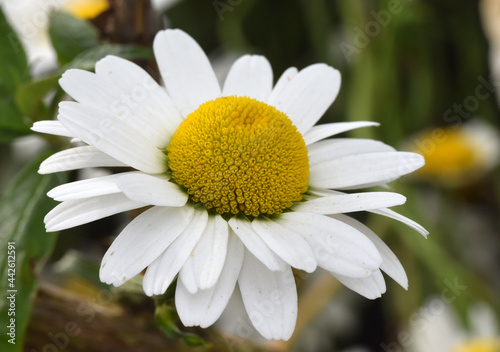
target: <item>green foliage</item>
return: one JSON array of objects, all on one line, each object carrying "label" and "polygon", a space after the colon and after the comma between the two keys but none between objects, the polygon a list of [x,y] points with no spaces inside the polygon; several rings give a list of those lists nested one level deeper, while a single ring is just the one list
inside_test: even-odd
[{"label": "green foliage", "polygon": [[6,143],[16,138],[30,133],[29,129],[23,121],[23,115],[15,104],[13,96],[19,87],[30,78],[26,55],[17,35],[7,21],[1,7],[0,10],[0,49],[2,61],[0,65],[0,143]]},{"label": "green foliage", "polygon": [[106,44],[104,43],[99,46],[91,48],[78,54],[73,60],[61,68],[62,72],[71,68],[76,68],[88,70],[93,70],[95,66],[96,62],[108,55],[113,55],[130,60],[152,59],[154,56],[153,52],[151,48],[146,48],[136,45]]},{"label": "green foliage", "polygon": [[[15,289],[15,315],[16,335],[16,345],[9,344],[5,336],[0,340],[0,351],[21,351],[24,332],[30,313],[33,299],[36,292],[36,278],[52,251],[57,238],[56,234],[47,234],[44,227],[43,219],[46,213],[55,206],[56,202],[47,197],[46,193],[52,188],[64,181],[63,176],[59,175],[39,175],[37,172],[40,162],[48,156],[45,152],[22,170],[18,176],[14,179],[0,199],[0,229],[1,243],[6,244],[11,242],[15,243],[15,280],[9,281],[8,270],[7,245],[3,246],[0,255],[0,286],[3,293],[10,289]],[[7,317],[10,302],[3,298],[0,302],[0,317]],[[13,287],[5,286],[13,282]]]},{"label": "green foliage", "polygon": [[21,112],[17,108],[14,104],[10,104],[4,101],[0,101],[0,143],[7,143],[13,140],[18,137],[31,133],[30,129],[27,126],[23,121],[23,116]]},{"label": "green foliage", "polygon": [[16,101],[22,113],[33,118],[34,120],[51,119],[51,115],[44,104],[43,99],[50,91],[57,88],[60,75],[54,75],[40,80],[27,83],[19,87],[16,96]]},{"label": "green foliage", "polygon": [[156,305],[155,317],[162,330],[168,338],[173,339],[182,339],[187,345],[192,347],[199,346],[203,346],[207,348],[210,346],[203,338],[193,333],[189,333],[181,330],[180,329],[177,324],[178,317],[175,308],[165,303]]},{"label": "green foliage", "polygon": [[54,48],[57,54],[58,59],[61,64],[66,64],[73,60],[78,55],[88,49],[95,47],[99,44],[99,33],[97,29],[87,21],[80,20],[66,13],[60,12],[55,12],[51,14],[49,21],[49,34]]}]

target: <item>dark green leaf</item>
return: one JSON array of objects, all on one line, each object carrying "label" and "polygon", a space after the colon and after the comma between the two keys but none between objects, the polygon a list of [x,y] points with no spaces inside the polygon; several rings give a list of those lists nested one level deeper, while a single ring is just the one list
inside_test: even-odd
[{"label": "dark green leaf", "polygon": [[178,319],[176,309],[170,305],[166,303],[157,303],[155,314],[155,318],[162,330],[168,338],[173,339],[181,339],[189,346],[203,346],[208,348],[210,345],[201,337],[193,333],[186,332],[181,330],[177,325]]},{"label": "dark green leaf", "polygon": [[97,46],[99,42],[98,38],[99,34],[97,29],[91,24],[89,22],[78,19],[66,13],[60,12],[55,12],[51,14],[49,21],[49,34],[60,63],[65,64],[71,61],[79,54],[90,48]]},{"label": "dark green leaf", "polygon": [[[9,300],[4,298],[0,302],[0,314],[3,322],[6,317],[15,319],[15,345],[8,342],[5,335],[0,340],[0,351],[21,351],[24,334],[30,313],[32,303],[36,290],[36,278],[53,249],[57,236],[52,233],[46,233],[43,222],[44,216],[56,203],[45,195],[48,190],[63,182],[63,177],[59,175],[39,175],[37,172],[40,162],[48,155],[44,154],[25,167],[9,186],[6,191],[0,199],[0,235],[2,246],[0,254],[0,288],[3,293],[12,294],[15,298],[15,310],[11,308]],[[15,279],[8,281],[12,276],[8,275],[9,260],[8,255],[14,255],[14,253],[8,253],[8,243],[13,243],[15,248]],[[8,292],[8,290],[15,290],[15,292]],[[15,312],[15,316],[10,313],[8,312]],[[11,281],[13,286],[9,287]]]},{"label": "dark green leaf", "polygon": [[31,133],[31,131],[27,125],[23,121],[23,115],[17,108],[14,103],[13,105],[3,101],[0,101],[0,143],[7,143],[13,140],[18,137],[26,135]]},{"label": "dark green leaf", "polygon": [[17,35],[7,21],[1,7],[0,8],[0,50],[2,62],[0,66],[0,97],[4,97],[15,92],[16,89],[19,84],[28,80],[29,78],[29,72],[26,55]]},{"label": "dark green leaf", "polygon": [[150,59],[154,57],[152,49],[134,45],[105,44],[90,49],[82,53],[61,69],[64,70],[71,68],[78,68],[88,70],[93,70],[95,66],[96,62],[108,55],[115,55],[130,60]]},{"label": "dark green leaf", "polygon": [[17,92],[16,99],[17,104],[24,114],[31,117],[35,120],[46,118],[51,118],[48,116],[44,116],[45,108],[42,100],[48,92],[58,87],[58,81],[61,75],[53,75],[55,76],[48,77],[38,81],[28,83],[20,86]]}]

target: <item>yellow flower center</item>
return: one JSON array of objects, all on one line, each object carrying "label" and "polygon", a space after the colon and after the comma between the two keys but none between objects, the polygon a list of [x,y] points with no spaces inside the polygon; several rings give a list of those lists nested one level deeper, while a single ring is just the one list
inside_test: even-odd
[{"label": "yellow flower center", "polygon": [[469,341],[453,349],[452,352],[500,352],[500,339],[496,338],[484,338],[480,339],[477,339]]},{"label": "yellow flower center", "polygon": [[80,19],[92,19],[96,17],[100,14],[108,9],[109,5],[108,0],[70,0],[64,4],[64,8],[71,14],[76,17]]},{"label": "yellow flower center", "polygon": [[203,104],[183,121],[174,134],[167,149],[169,168],[172,174],[172,180],[185,188],[193,201],[203,203],[207,209],[213,209],[220,214],[235,214],[242,213],[256,217],[262,214],[278,214],[302,199],[302,195],[307,189],[309,174],[309,165],[306,146],[301,135],[285,114],[266,104],[250,98],[230,96],[218,98]]},{"label": "yellow flower center", "polygon": [[468,177],[470,173],[474,173],[480,162],[480,158],[476,147],[470,137],[464,131],[448,128],[443,130],[443,134],[439,141],[435,141],[432,137],[431,133],[421,135],[414,144],[426,147],[418,150],[425,158],[426,164],[418,173],[422,175],[439,178],[452,182]]}]

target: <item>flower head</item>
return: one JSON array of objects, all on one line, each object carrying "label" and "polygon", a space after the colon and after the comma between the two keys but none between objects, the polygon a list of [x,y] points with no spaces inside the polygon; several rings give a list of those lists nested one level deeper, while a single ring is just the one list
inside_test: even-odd
[{"label": "flower head", "polygon": [[454,187],[463,186],[478,180],[497,166],[500,160],[500,135],[496,129],[481,119],[474,119],[461,126],[436,128],[421,132],[411,142],[409,148],[425,157],[426,165],[415,174],[423,179],[440,184],[445,187]]},{"label": "flower head", "polygon": [[[158,85],[143,69],[128,61],[110,55],[98,62],[94,73],[78,70],[67,70],[59,83],[76,102],[61,102],[57,121],[36,122],[33,130],[80,139],[87,144],[57,153],[41,163],[40,172],[47,173],[90,167],[130,167],[136,170],[64,184],[50,191],[48,195],[61,202],[45,218],[47,231],[58,231],[131,209],[153,206],[132,220],[112,244],[101,262],[100,277],[103,282],[119,286],[147,268],[142,284],[147,295],[163,294],[177,275],[176,305],[181,321],[187,326],[210,326],[220,317],[237,283],[250,319],[260,333],[268,339],[288,339],[293,332],[297,311],[297,294],[291,267],[312,273],[318,266],[329,271],[349,288],[373,300],[386,291],[381,269],[406,289],[408,278],[393,252],[368,228],[342,213],[366,210],[394,218],[427,235],[426,231],[416,223],[386,208],[404,203],[406,197],[390,192],[346,193],[341,191],[385,184],[422,166],[424,158],[414,153],[398,152],[381,142],[359,139],[323,139],[351,129],[376,125],[371,122],[334,123],[314,126],[335,99],[340,87],[340,73],[326,64],[316,64],[299,71],[295,68],[287,69],[274,86],[270,63],[262,56],[243,56],[234,63],[221,89],[206,55],[192,38],[180,30],[164,30],[155,37],[154,50],[165,86]],[[273,310],[261,311],[263,303],[273,301]]]}]

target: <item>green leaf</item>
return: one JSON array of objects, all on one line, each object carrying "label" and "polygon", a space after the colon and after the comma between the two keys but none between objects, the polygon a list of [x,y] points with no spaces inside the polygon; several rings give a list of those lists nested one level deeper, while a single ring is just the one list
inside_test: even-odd
[{"label": "green leaf", "polygon": [[67,69],[74,68],[89,70],[93,70],[95,66],[96,62],[108,55],[115,55],[130,60],[138,60],[155,58],[152,49],[134,45],[104,44],[97,47],[92,48],[80,54],[69,63],[62,68],[63,71]]},{"label": "green leaf", "polygon": [[13,94],[21,83],[27,81],[30,77],[26,54],[21,44],[17,35],[7,21],[1,7],[0,8],[0,51],[1,55],[0,76],[0,97],[4,97]]},{"label": "green leaf", "polygon": [[16,138],[22,136],[32,133],[27,125],[23,121],[23,115],[14,104],[10,104],[4,101],[0,101],[0,143],[6,143],[10,142]]},{"label": "green leaf", "polygon": [[43,102],[43,98],[52,90],[58,88],[58,81],[61,75],[55,75],[33,82],[28,83],[19,87],[16,97],[16,101],[22,113],[33,118],[34,120],[49,119],[46,112],[46,108]]},{"label": "green leaf", "polygon": [[155,314],[155,318],[159,325],[162,330],[167,337],[171,339],[180,339],[184,341],[188,346],[194,347],[198,346],[202,346],[209,349],[211,345],[208,343],[201,337],[193,333],[186,332],[181,330],[177,325],[178,319],[176,309],[170,305],[165,302],[157,304]]},{"label": "green leaf", "polygon": [[99,35],[98,31],[93,25],[86,21],[78,19],[66,13],[60,12],[53,12],[49,19],[49,34],[54,48],[57,54],[59,62],[64,65],[74,59],[77,55],[90,48],[97,46],[99,43]]},{"label": "green leaf", "polygon": [[[11,306],[5,295],[0,302],[0,316],[5,319],[15,318],[15,344],[9,343],[10,337],[3,336],[0,340],[0,351],[22,351],[24,334],[30,313],[33,299],[36,292],[36,277],[51,253],[57,238],[56,234],[46,232],[44,226],[43,219],[46,213],[55,206],[55,202],[46,196],[47,191],[64,181],[62,175],[39,175],[37,171],[40,163],[48,155],[45,153],[25,167],[13,181],[0,199],[0,237],[2,245],[0,255],[0,288],[2,293],[8,295],[13,294],[16,302]],[[15,276],[9,276],[9,255],[15,255]],[[8,243],[13,243],[14,253],[8,253]],[[7,290],[16,290],[11,293]],[[11,281],[13,286],[9,287]],[[10,308],[15,306],[15,310]]]}]

